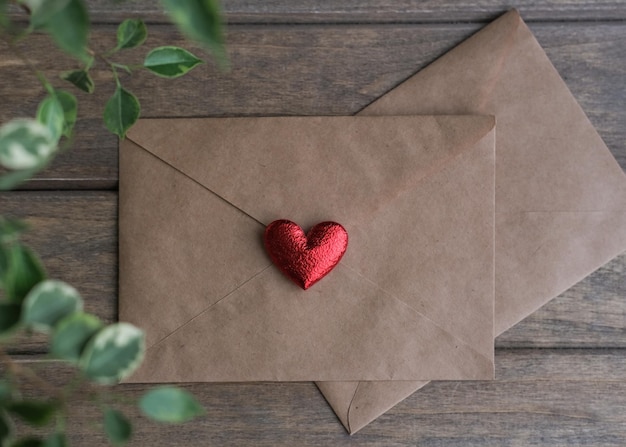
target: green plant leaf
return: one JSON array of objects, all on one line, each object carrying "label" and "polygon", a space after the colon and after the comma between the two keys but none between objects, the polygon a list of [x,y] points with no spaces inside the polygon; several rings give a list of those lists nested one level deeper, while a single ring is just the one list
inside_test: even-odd
[{"label": "green plant leaf", "polygon": [[62,135],[69,138],[71,135],[77,119],[78,107],[78,103],[76,97],[72,94],[64,90],[57,90],[55,91],[57,99],[62,106],[64,121]]},{"label": "green plant leaf", "polygon": [[153,49],[149,52],[144,61],[144,67],[156,74],[162,77],[169,78],[175,78],[184,75],[196,66],[204,62],[191,53],[184,49],[172,46],[164,46]]},{"label": "green plant leaf", "polygon": [[39,28],[48,23],[52,17],[65,8],[69,2],[69,0],[20,0],[19,3],[26,5],[31,12],[30,20],[31,24],[34,28]]},{"label": "green plant leaf", "polygon": [[82,352],[91,337],[101,329],[103,325],[101,321],[93,315],[89,314],[76,312],[65,317],[58,322],[53,329],[51,340],[51,346],[50,350],[52,355],[61,359],[77,362],[80,358]]},{"label": "green plant leaf", "polygon": [[194,397],[188,392],[179,388],[173,387],[159,387],[148,392],[139,400],[139,407],[146,416],[154,420],[159,422],[180,423],[188,421],[205,413],[204,409]]},{"label": "green plant leaf", "polygon": [[70,137],[77,118],[77,101],[75,96],[68,92],[63,90],[55,90],[54,95],[50,95],[43,100],[40,104],[37,113],[37,120],[48,127],[56,141],[62,136]]},{"label": "green plant leaf", "polygon": [[67,442],[66,437],[64,433],[55,433],[51,435],[43,442],[42,447],[67,447]]},{"label": "green plant leaf", "polygon": [[131,93],[118,85],[115,92],[105,105],[104,116],[104,121],[107,128],[110,132],[117,135],[121,138],[125,138],[126,133],[131,126],[136,122],[140,115],[140,104],[136,97]]},{"label": "green plant leaf", "polygon": [[27,246],[16,243],[6,249],[6,258],[8,261],[6,268],[3,272],[3,283],[6,296],[11,303],[21,303],[34,286],[45,279],[46,275],[40,260]]},{"label": "green plant leaf", "polygon": [[0,340],[9,336],[13,334],[19,326],[20,320],[21,310],[21,306],[18,304],[0,303]]},{"label": "green plant leaf", "polygon": [[13,430],[13,426],[12,422],[9,418],[4,411],[0,411],[0,446],[4,446],[6,441],[12,436]]},{"label": "green plant leaf", "polygon": [[68,71],[61,74],[61,78],[71,83],[75,86],[81,90],[90,94],[94,92],[95,86],[94,82],[87,70],[77,70],[73,71]]},{"label": "green plant leaf", "polygon": [[30,401],[13,402],[7,406],[7,411],[15,415],[28,424],[39,427],[44,426],[50,421],[57,409],[57,405],[53,403],[41,401],[29,400]]},{"label": "green plant leaf", "polygon": [[145,350],[145,336],[141,330],[128,323],[117,323],[104,328],[91,338],[83,352],[79,365],[87,377],[98,383],[107,384],[114,384],[131,374],[141,363]]},{"label": "green plant leaf", "polygon": [[147,37],[147,28],[144,22],[139,19],[126,19],[118,26],[117,33],[117,43],[116,50],[121,49],[127,49],[136,47],[142,45],[145,41]]},{"label": "green plant leaf", "polygon": [[66,315],[82,310],[83,303],[82,299],[76,289],[69,285],[61,281],[55,280],[47,280],[38,284],[29,292],[24,301],[22,306],[22,322],[27,325],[41,331],[47,331]]},{"label": "green plant leaf", "polygon": [[0,164],[8,169],[15,170],[27,170],[39,167],[48,162],[57,149],[57,141],[54,136],[46,126],[33,119],[14,119],[0,127]]},{"label": "green plant leaf", "polygon": [[219,4],[217,0],[189,0],[185,1],[175,0],[162,0],[162,3],[166,9],[172,20],[186,36],[192,40],[199,42],[212,51],[218,62],[223,67],[228,66],[228,59],[225,51],[223,31],[221,14]]},{"label": "green plant leaf", "polygon": [[118,410],[107,408],[104,413],[104,424],[105,432],[112,445],[119,446],[125,444],[130,438],[132,434],[132,426],[129,420]]},{"label": "green plant leaf", "polygon": [[64,114],[62,105],[56,96],[49,95],[39,105],[36,117],[39,122],[47,127],[50,131],[54,140],[59,140],[62,134],[64,127]]},{"label": "green plant leaf", "polygon": [[88,39],[90,23],[87,9],[83,0],[69,0],[66,6],[55,14],[50,17],[46,24],[45,28],[51,36],[59,48],[80,60],[85,62],[89,59],[86,51]]},{"label": "green plant leaf", "polygon": [[40,438],[34,437],[27,437],[20,439],[15,442],[10,446],[12,447],[41,447],[43,446],[43,442]]}]

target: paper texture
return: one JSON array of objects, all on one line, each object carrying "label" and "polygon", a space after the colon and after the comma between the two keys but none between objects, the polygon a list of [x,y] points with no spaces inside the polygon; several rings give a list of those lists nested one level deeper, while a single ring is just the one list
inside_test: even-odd
[{"label": "paper texture", "polygon": [[[148,348],[142,367],[127,381],[146,382],[486,379],[493,378],[494,209],[495,205],[495,121],[492,116],[239,118],[141,120],[120,147],[120,318],[146,330]],[[306,228],[326,219],[340,222],[347,230],[351,241],[341,263],[324,279],[305,292],[273,266],[262,245],[264,226],[279,218],[291,219]]]},{"label": "paper texture", "polygon": [[[517,12],[512,10],[363,110],[361,115],[444,114],[493,114],[497,117],[496,162],[496,293],[495,334],[500,334],[613,258],[626,250],[626,177],[536,40]],[[317,383],[320,389],[348,431],[354,433],[422,386],[426,382],[371,383]]]}]

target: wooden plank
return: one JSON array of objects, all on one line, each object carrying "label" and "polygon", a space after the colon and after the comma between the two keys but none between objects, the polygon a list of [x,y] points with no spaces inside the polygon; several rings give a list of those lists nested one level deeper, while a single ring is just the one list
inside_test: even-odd
[{"label": "wooden plank", "polygon": [[[231,26],[227,44],[233,64],[231,73],[220,73],[210,64],[197,68],[187,76],[176,80],[165,80],[140,71],[130,79],[122,75],[122,82],[141,99],[144,117],[170,117],[248,115],[348,115],[356,112],[479,29],[479,25],[393,25],[349,26]],[[600,24],[533,24],[532,28],[554,63],[622,166],[626,169],[626,111],[623,105],[626,99],[626,23]],[[113,88],[112,75],[100,64],[92,70],[97,86],[94,96],[78,92],[80,117],[74,149],[61,157],[48,169],[29,184],[28,188],[115,188],[117,181],[117,139],[105,131],[101,118],[103,107]],[[0,45],[0,122],[16,116],[32,116],[44,93],[35,78],[24,69],[23,63]],[[55,51],[43,36],[35,35],[22,51],[60,87],[64,82],[55,78],[59,73],[76,65]],[[149,47],[167,44],[186,46],[171,26],[150,26]],[[114,45],[114,26],[96,27],[93,34],[94,47],[100,52]],[[141,49],[122,54],[119,62],[136,63],[141,61],[145,52]]]},{"label": "wooden plank", "polygon": [[[62,193],[5,193],[0,195],[0,208],[3,214],[19,217],[25,217],[32,230],[24,235],[24,241],[35,249],[42,258],[50,277],[65,281],[77,287],[85,300],[85,310],[94,313],[107,322],[115,322],[117,315],[117,197],[114,192],[94,192],[88,193],[67,191]],[[24,336],[11,345],[11,352],[46,352],[46,338],[36,334],[31,336]]]},{"label": "wooden plank", "polygon": [[[493,19],[514,6],[518,8],[526,20],[622,20],[626,18],[626,4],[620,0],[517,0],[514,4],[506,0],[363,0],[343,0],[339,1],[319,0],[312,1],[302,0],[268,0],[261,2],[246,0],[222,0],[223,7],[228,23],[404,23],[429,22],[488,21]],[[163,23],[166,19],[158,0],[146,0],[139,2],[112,2],[108,0],[87,0],[94,23],[109,23],[119,21],[129,17],[139,17],[152,22]]]},{"label": "wooden plank", "polygon": [[[33,230],[25,235],[24,240],[35,248],[42,256],[51,276],[64,280],[76,286],[85,297],[87,310],[110,322],[115,320],[117,311],[117,194],[113,192],[13,192],[0,195],[1,210],[7,214],[25,218]],[[623,278],[626,267],[626,253],[591,275],[496,340],[497,347],[626,347],[626,329],[623,324],[626,319],[626,283]],[[12,352],[34,353],[46,351],[45,341],[40,337],[34,336],[12,345]]]},{"label": "wooden plank", "polygon": [[[143,446],[197,445],[200,441],[205,446],[327,446],[501,446],[535,445],[548,446],[581,445],[624,446],[626,442],[626,384],[626,350],[505,350],[496,352],[496,381],[433,382],[395,407],[352,437],[347,435],[312,383],[242,384],[188,384],[183,386],[194,393],[207,409],[207,417],[179,426],[162,426],[151,423],[139,415],[133,404],[121,406],[136,424],[132,445]],[[106,442],[98,427],[102,417],[100,410],[80,394],[69,402],[71,417],[68,428],[71,445],[106,446]],[[27,361],[21,364],[34,365],[46,379],[56,384],[63,384],[70,376],[68,369],[58,364]],[[110,400],[113,392],[125,401],[137,399],[147,388],[142,385],[120,385],[107,392]]]}]

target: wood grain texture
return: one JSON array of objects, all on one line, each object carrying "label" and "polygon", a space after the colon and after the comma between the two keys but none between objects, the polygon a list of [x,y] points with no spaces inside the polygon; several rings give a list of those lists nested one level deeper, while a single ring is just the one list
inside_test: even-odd
[{"label": "wood grain texture", "polygon": [[[476,31],[480,25],[459,25],[267,26],[232,26],[227,39],[234,69],[229,73],[220,73],[210,64],[197,68],[185,77],[175,80],[165,80],[140,71],[130,79],[123,78],[123,83],[141,99],[144,117],[167,117],[257,115],[349,115],[358,111]],[[533,24],[532,28],[551,59],[623,168],[626,169],[626,53],[626,24],[571,24]],[[113,89],[112,75],[100,64],[92,71],[97,87],[94,96],[78,92],[80,116],[74,148],[57,159],[52,166],[25,187],[34,189],[63,188],[115,188],[117,183],[117,140],[104,129],[101,117],[103,106]],[[26,74],[22,62],[0,45],[0,122],[15,116],[33,116],[43,93],[35,78]],[[32,36],[30,47],[23,47],[24,52],[60,86],[65,84],[56,75],[74,66],[69,59],[58,55],[43,36]],[[166,44],[186,45],[169,26],[151,26],[148,47]],[[93,33],[94,47],[102,51],[114,45],[114,27],[100,25]],[[143,59],[144,49],[126,52],[120,57],[121,62],[138,63]]]},{"label": "wood grain texture", "polygon": [[[248,115],[352,115],[514,5],[518,7],[562,76],[625,171],[626,165],[626,0],[519,0],[513,5],[505,0],[224,0],[228,26],[228,47],[234,67],[231,73],[219,73],[211,62],[172,82],[142,72],[121,81],[140,97],[144,117],[235,116]],[[138,421],[133,446],[467,446],[626,446],[626,252],[496,339],[496,380],[491,382],[436,382],[428,385],[350,438],[313,384],[186,384],[208,409],[207,417],[183,426],[158,426],[147,421],[132,407],[124,407]],[[111,74],[100,64],[92,71],[97,85],[94,96],[78,92],[80,116],[75,147],[24,188],[51,191],[24,191],[0,194],[0,212],[26,218],[34,229],[24,237],[42,256],[51,276],[73,283],[85,297],[86,309],[108,322],[115,321],[117,312],[117,139],[105,131],[100,113],[114,86]],[[157,0],[126,1],[88,0],[95,24],[91,47],[102,52],[114,45],[116,23],[127,17],[144,17],[150,22],[147,49],[166,44],[182,45],[202,55],[202,50],[186,43],[166,21]],[[27,73],[22,62],[0,42],[0,123],[16,116],[33,116],[43,93],[35,79]],[[70,442],[75,446],[107,446],[100,428],[102,416],[98,409],[78,398],[71,402]],[[44,337],[21,337],[10,351],[54,382],[63,383],[69,376],[68,368],[56,362],[39,361],[47,350]],[[28,38],[22,51],[59,86],[65,86],[56,75],[77,65],[56,51],[41,34]],[[146,388],[140,384],[114,387],[123,399],[137,398]],[[117,61],[134,64],[142,62],[146,49],[125,51]]]},{"label": "wood grain texture", "polygon": [[[133,406],[121,406],[136,424],[132,446],[273,446],[459,446],[577,446],[590,445],[623,447],[626,443],[626,401],[626,350],[599,351],[577,350],[501,350],[496,353],[496,381],[433,382],[351,437],[347,435],[312,383],[244,384],[189,384],[183,386],[195,394],[207,409],[207,416],[181,426],[159,426],[144,419]],[[102,420],[101,411],[79,396],[72,401],[68,434],[72,445],[106,446],[104,436],[94,428]],[[61,385],[70,376],[67,368],[57,363],[35,362],[26,360],[26,364],[35,366],[45,378]],[[124,399],[135,400],[147,388],[142,385],[120,385],[112,389]]]},{"label": "wood grain texture", "polygon": [[[23,239],[40,253],[51,276],[62,279],[76,286],[85,298],[88,310],[108,322],[114,321],[117,314],[117,194],[113,192],[53,192],[25,192],[1,193],[0,202],[3,213],[25,218],[33,229]],[[496,340],[497,347],[585,347],[589,348],[626,347],[626,285],[624,281],[626,269],[626,253],[589,276]],[[32,336],[12,346],[13,353],[40,353],[46,350],[44,339]]]},{"label": "wood grain texture", "polygon": [[[626,18],[626,3],[622,0],[518,0],[513,3],[506,0],[315,0],[265,0],[261,2],[253,0],[222,0],[223,8],[228,23],[387,23],[477,21],[489,21],[512,7],[518,8],[526,20],[613,20]],[[114,2],[110,0],[87,0],[93,21],[97,23],[109,23],[122,20],[128,17],[140,17],[155,22],[164,22],[166,18],[157,0]]]}]

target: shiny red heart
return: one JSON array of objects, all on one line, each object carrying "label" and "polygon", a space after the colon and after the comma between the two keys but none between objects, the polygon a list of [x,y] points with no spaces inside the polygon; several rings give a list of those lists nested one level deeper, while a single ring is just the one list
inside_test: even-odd
[{"label": "shiny red heart", "polygon": [[266,228],[264,235],[264,244],[271,259],[278,267],[282,271],[299,286],[306,290],[329,273],[339,262],[347,249],[348,241],[348,235],[345,229],[340,224],[333,222],[323,222],[316,225],[306,234],[300,226],[288,220],[282,219],[270,223]]}]

